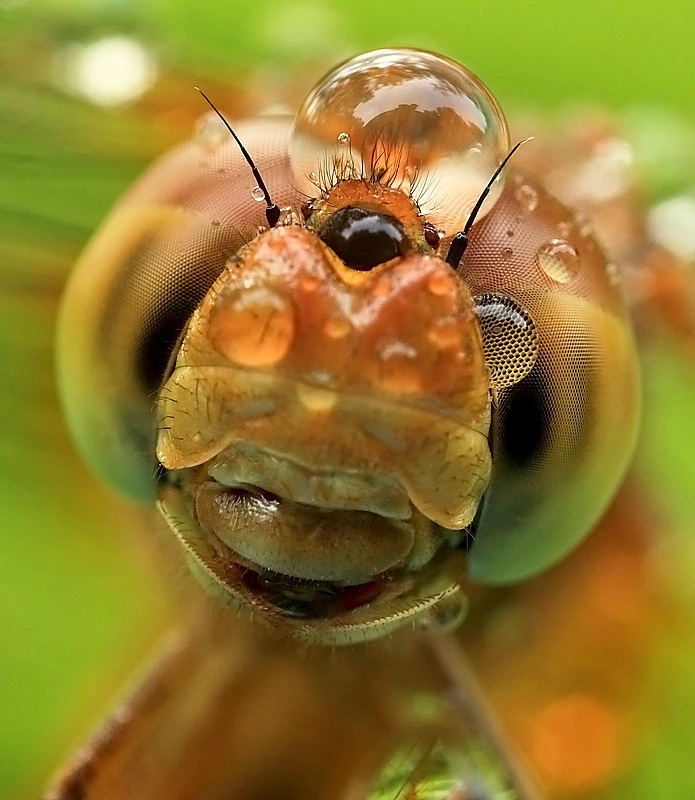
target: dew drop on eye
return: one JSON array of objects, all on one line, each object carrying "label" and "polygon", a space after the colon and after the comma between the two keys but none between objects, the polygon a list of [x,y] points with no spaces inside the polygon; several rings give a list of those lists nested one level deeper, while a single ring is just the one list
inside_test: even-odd
[{"label": "dew drop on eye", "polygon": [[579,272],[581,264],[576,248],[566,240],[560,239],[552,239],[541,246],[536,255],[536,261],[540,269],[550,280],[560,284],[566,283],[573,279]]}]

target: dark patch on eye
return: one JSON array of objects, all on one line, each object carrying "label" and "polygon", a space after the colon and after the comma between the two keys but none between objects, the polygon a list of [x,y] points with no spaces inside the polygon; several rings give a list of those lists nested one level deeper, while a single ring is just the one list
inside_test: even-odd
[{"label": "dark patch on eye", "polygon": [[524,467],[535,461],[548,445],[552,424],[550,403],[544,381],[534,370],[526,378],[503,392],[500,402],[501,411],[498,435],[498,445],[501,456],[517,467]]},{"label": "dark patch on eye", "polygon": [[170,306],[158,309],[158,313],[151,321],[146,330],[135,360],[136,373],[139,383],[150,393],[158,390],[171,372],[190,317],[198,302],[196,297],[196,302]]},{"label": "dark patch on eye", "polygon": [[157,230],[150,231],[134,244],[132,250],[114,270],[115,283],[110,295],[110,302],[101,315],[97,346],[117,372],[123,369],[122,362],[128,360],[129,378],[143,397],[150,396],[160,388],[173,354],[179,349],[181,334],[192,314],[222,271],[226,262],[233,256],[234,250],[228,247],[229,230],[225,226],[206,225],[193,231],[186,225],[166,234]]}]

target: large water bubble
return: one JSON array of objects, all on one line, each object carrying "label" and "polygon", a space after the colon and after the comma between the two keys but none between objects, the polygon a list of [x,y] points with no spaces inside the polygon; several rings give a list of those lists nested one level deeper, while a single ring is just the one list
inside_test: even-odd
[{"label": "large water bubble", "polygon": [[[396,186],[410,193],[435,225],[450,235],[461,229],[482,190],[509,149],[509,135],[506,121],[496,100],[478,78],[458,63],[433,53],[410,49],[383,49],[359,55],[334,69],[312,90],[298,111],[290,147],[291,165],[297,188],[313,197],[342,179],[358,177]],[[493,205],[503,186],[500,178],[493,189],[480,217]]]}]

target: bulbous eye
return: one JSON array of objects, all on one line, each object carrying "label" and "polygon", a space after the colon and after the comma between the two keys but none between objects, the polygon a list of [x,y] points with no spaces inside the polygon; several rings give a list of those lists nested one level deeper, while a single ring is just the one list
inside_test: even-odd
[{"label": "bulbous eye", "polygon": [[559,560],[591,530],[612,496],[631,454],[639,408],[638,376],[634,347],[623,300],[614,275],[595,242],[572,221],[570,213],[542,189],[512,174],[495,207],[473,231],[459,272],[474,294],[486,360],[495,394],[490,435],[492,477],[475,524],[475,536],[467,559],[471,578],[482,583],[511,583],[531,576]]},{"label": "bulbous eye", "polygon": [[[346,62],[327,75],[307,97],[297,115],[290,146],[290,163],[297,187],[308,194],[315,194],[317,185],[324,191],[341,178],[361,178],[395,186],[413,195],[434,226],[451,235],[462,229],[474,204],[491,175],[509,149],[509,136],[506,121],[495,99],[476,76],[452,60],[431,53],[405,49],[386,49],[366,53]],[[495,186],[483,208],[480,218],[492,207],[502,188],[502,179]]]},{"label": "bulbous eye", "polygon": [[[212,285],[229,258],[265,224],[264,208],[254,195],[255,180],[232,138],[215,141],[214,147],[199,138],[154,165],[130,191],[95,236],[70,277],[59,317],[57,358],[61,394],[68,422],[80,449],[95,471],[115,488],[136,501],[151,502],[156,490],[156,397],[189,318]],[[291,187],[286,158],[289,123],[280,117],[242,125],[239,130],[243,140],[265,166],[264,175],[278,203],[300,206],[300,198]]]},{"label": "bulbous eye", "polygon": [[366,271],[399,256],[405,255],[410,248],[407,236],[400,222],[395,218],[389,215],[357,207],[344,207],[333,214],[327,221],[319,232],[320,238],[342,259],[346,266],[359,271]]},{"label": "bulbous eye", "polygon": [[68,287],[61,311],[58,346],[61,387],[68,420],[79,444],[97,472],[134,499],[148,501],[154,489],[154,403],[188,319],[223,268],[225,258],[222,234],[203,220],[174,208],[121,209],[110,218],[82,257]]}]

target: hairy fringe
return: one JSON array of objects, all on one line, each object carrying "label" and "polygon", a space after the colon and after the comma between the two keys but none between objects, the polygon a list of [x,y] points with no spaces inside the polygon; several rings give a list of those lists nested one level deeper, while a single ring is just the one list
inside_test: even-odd
[{"label": "hairy fringe", "polygon": [[[332,189],[347,180],[357,180],[369,184],[376,184],[405,191],[421,213],[424,206],[429,205],[435,188],[433,178],[423,174],[419,166],[401,168],[408,159],[409,147],[405,141],[387,139],[383,131],[376,135],[371,143],[365,143],[364,147],[365,157],[353,153],[351,143],[347,148],[339,150],[337,145],[332,155],[326,154],[315,173],[309,173],[306,178],[316,187],[322,198],[326,197]],[[433,208],[428,208],[428,213],[432,213]]]}]

